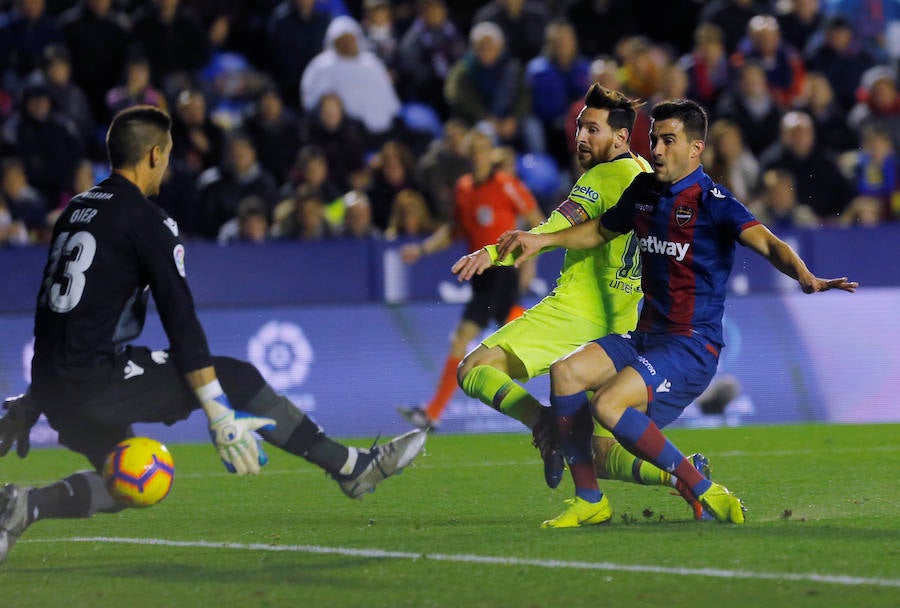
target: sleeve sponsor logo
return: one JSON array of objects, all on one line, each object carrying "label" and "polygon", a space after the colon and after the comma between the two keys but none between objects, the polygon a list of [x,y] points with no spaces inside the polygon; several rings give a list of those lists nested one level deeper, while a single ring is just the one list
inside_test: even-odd
[{"label": "sleeve sponsor logo", "polygon": [[576,185],[572,188],[570,196],[582,197],[595,202],[599,199],[599,194],[590,187],[585,185],[574,184]]},{"label": "sleeve sponsor logo", "polygon": [[86,199],[101,200],[110,200],[114,197],[113,193],[92,190],[88,190],[78,195],[78,198]]},{"label": "sleeve sponsor logo", "polygon": [[177,223],[174,219],[170,217],[166,217],[164,221],[165,226],[172,232],[173,236],[178,237],[179,235],[179,229]]}]

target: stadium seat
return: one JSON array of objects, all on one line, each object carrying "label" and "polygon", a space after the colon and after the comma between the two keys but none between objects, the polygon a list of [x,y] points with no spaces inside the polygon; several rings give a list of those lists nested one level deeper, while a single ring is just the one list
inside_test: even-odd
[{"label": "stadium seat", "polygon": [[204,81],[211,85],[218,79],[228,75],[247,71],[251,68],[250,63],[244,55],[234,52],[221,51],[213,53],[209,63],[205,66],[201,72],[201,76]]},{"label": "stadium seat", "polygon": [[547,200],[554,196],[560,188],[562,178],[559,169],[551,155],[539,153],[518,154],[516,160],[516,169],[520,178],[538,199]]},{"label": "stadium seat", "polygon": [[437,138],[443,137],[443,125],[439,115],[435,109],[429,105],[421,102],[406,102],[401,108],[400,115],[405,125],[412,130],[426,132]]}]

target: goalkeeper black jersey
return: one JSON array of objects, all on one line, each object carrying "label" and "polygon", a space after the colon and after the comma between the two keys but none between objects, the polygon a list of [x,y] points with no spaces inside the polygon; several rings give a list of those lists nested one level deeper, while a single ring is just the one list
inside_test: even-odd
[{"label": "goalkeeper black jersey", "polygon": [[96,186],[72,199],[55,224],[49,254],[37,300],[34,329],[35,349],[32,365],[32,393],[41,401],[76,402],[107,384],[111,376],[115,353],[140,334],[145,322],[148,296],[152,293],[161,320],[170,342],[170,354],[179,371],[188,372],[211,365],[207,339],[196,315],[192,296],[185,277],[184,248],[176,222],[143,195],[139,188],[120,175],[114,174]]}]

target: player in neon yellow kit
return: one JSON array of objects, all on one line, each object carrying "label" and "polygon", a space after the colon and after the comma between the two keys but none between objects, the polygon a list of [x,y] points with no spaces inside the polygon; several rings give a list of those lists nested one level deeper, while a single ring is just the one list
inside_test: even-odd
[{"label": "player in neon yellow kit", "polygon": [[[630,233],[592,250],[567,251],[556,289],[522,316],[497,330],[464,358],[458,369],[459,384],[467,394],[530,427],[544,462],[545,480],[550,487],[558,486],[565,466],[555,442],[555,428],[542,405],[519,383],[547,373],[552,362],[582,345],[610,333],[625,333],[635,328],[641,292],[639,257],[634,237]],[[585,96],[585,105],[578,117],[576,144],[578,162],[585,173],[577,180],[568,197],[544,223],[530,230],[537,233],[556,232],[595,218],[617,203],[622,193],[638,173],[652,170],[648,162],[630,151],[630,137],[638,104],[621,93],[593,84]],[[612,435],[597,425],[594,439],[596,472],[602,477],[655,485],[669,484],[672,476],[630,454],[613,439]],[[496,246],[490,246],[462,257],[451,269],[463,281],[494,265],[511,265],[514,259],[496,260]],[[703,514],[692,502],[695,518]]]}]

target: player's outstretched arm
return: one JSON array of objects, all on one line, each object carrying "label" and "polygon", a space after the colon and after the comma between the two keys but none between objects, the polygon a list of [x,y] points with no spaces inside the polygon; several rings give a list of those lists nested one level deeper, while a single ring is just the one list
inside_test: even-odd
[{"label": "player's outstretched arm", "polygon": [[492,266],[493,262],[491,256],[485,248],[483,248],[463,256],[456,261],[451,267],[451,271],[457,278],[460,282],[471,280],[474,275],[481,275],[484,271]]},{"label": "player's outstretched arm", "polygon": [[517,231],[509,231],[503,234],[498,242],[498,258],[502,259],[511,254],[517,254],[516,267],[525,260],[537,254],[544,249],[555,247],[577,250],[594,248],[607,242],[617,234],[607,230],[600,225],[598,217],[561,231],[537,234],[532,232]]},{"label": "player's outstretched arm", "polygon": [[812,293],[834,289],[838,289],[853,293],[858,287],[858,283],[849,281],[846,277],[831,279],[823,279],[815,276],[807,267],[805,263],[789,245],[777,237],[765,226],[759,224],[743,230],[739,237],[740,241],[764,257],[779,271],[797,280],[805,293]]},{"label": "player's outstretched arm", "polygon": [[412,264],[418,261],[422,257],[447,248],[452,243],[453,237],[453,226],[446,224],[441,226],[431,235],[419,243],[413,243],[403,246],[400,251],[401,259],[407,264]]},{"label": "player's outstretched arm", "polygon": [[276,421],[269,418],[255,417],[247,413],[233,409],[218,380],[213,367],[207,367],[187,374],[188,381],[194,390],[209,420],[209,430],[211,439],[216,448],[223,463],[229,472],[240,474],[257,474],[268,459],[253,432],[261,429],[270,430],[275,429]]},{"label": "player's outstretched arm", "polygon": [[[456,275],[459,281],[467,281],[476,275],[481,275],[485,270],[493,265],[502,266],[511,266],[516,265],[516,255],[502,257],[498,256],[498,245],[489,245],[484,248],[461,257],[451,268],[451,272]],[[557,232],[569,228],[573,225],[570,219],[558,211],[551,213],[550,217],[545,219],[537,209],[525,217],[530,227],[528,232],[534,234]]]}]

